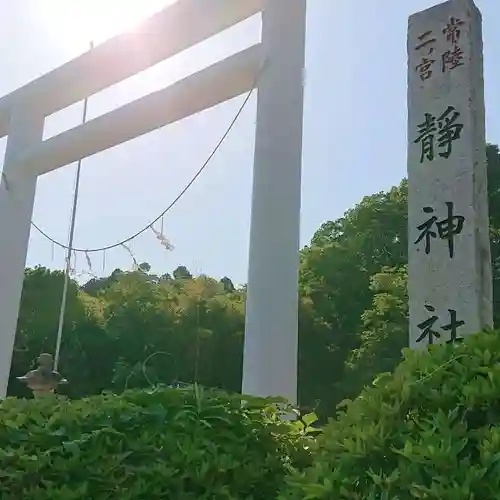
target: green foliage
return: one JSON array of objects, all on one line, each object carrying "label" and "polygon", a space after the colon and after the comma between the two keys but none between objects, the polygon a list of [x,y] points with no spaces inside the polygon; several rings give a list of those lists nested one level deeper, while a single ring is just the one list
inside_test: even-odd
[{"label": "green foliage", "polygon": [[[241,397],[235,397],[195,386],[187,389],[132,390],[118,396],[108,394],[75,401],[54,397],[32,400],[8,399],[0,404],[0,499],[5,500],[72,500],[249,499],[272,499],[283,485],[284,477],[290,467],[303,467],[310,464],[310,456],[304,445],[308,444],[305,426],[280,420],[280,403],[269,400],[247,399],[242,405]],[[308,417],[308,424],[315,419]]]},{"label": "green foliage", "polygon": [[[152,271],[147,263],[141,263],[135,272],[117,269],[107,277],[92,279],[81,287],[75,282],[71,282],[61,355],[60,370],[70,382],[64,390],[70,397],[81,397],[107,390],[120,392],[127,388],[151,387],[151,383],[170,384],[177,380],[235,392],[241,390],[244,320],[245,286],[235,286],[227,276],[220,279],[194,275],[183,265],[169,273]],[[364,198],[341,218],[325,222],[301,253],[299,321],[298,383],[300,408],[317,412],[323,417],[334,414],[337,403],[347,397],[353,397],[380,372],[392,370],[401,361],[401,348],[407,345],[407,326],[406,267],[408,246],[407,229],[407,183],[403,180],[399,186]],[[62,274],[42,268],[27,269],[25,280],[9,390],[10,395],[30,395],[14,377],[27,373],[42,350],[53,353],[56,340],[58,313],[62,290]],[[486,149],[488,164],[488,186],[493,274],[495,324],[500,323],[500,153],[496,146],[488,145]]]},{"label": "green foliage", "polygon": [[359,382],[351,383],[348,362],[352,351],[360,346],[359,333],[363,328],[362,315],[371,305],[374,292],[370,288],[370,278],[385,266],[398,266],[406,263],[407,253],[407,184],[404,180],[400,185],[388,191],[365,197],[360,203],[338,220],[325,223],[312,238],[311,244],[302,251],[300,278],[302,303],[301,308],[299,368],[300,380],[300,403],[311,404],[311,399],[320,401],[319,411],[324,415],[332,414],[339,400],[359,389]]},{"label": "green foliage", "polygon": [[[116,270],[107,278],[90,280],[79,291],[77,283],[71,282],[62,344],[60,370],[70,383],[62,389],[70,397],[80,397],[99,393],[104,390],[120,392],[128,388],[149,387],[153,384],[170,384],[178,380],[236,391],[240,390],[244,318],[244,295],[227,279],[222,282],[203,276],[193,278],[184,267],[180,272],[181,277],[174,279],[167,275],[160,278],[147,272],[148,266],[145,262],[140,270],[133,272]],[[8,395],[28,396],[29,392],[14,378],[27,372],[41,351],[53,352],[56,341],[57,324],[62,288],[62,273],[39,267],[26,272]]]},{"label": "green foliage", "polygon": [[[367,216],[363,220],[363,225],[358,224],[359,237],[352,228],[349,241],[372,241],[373,245],[365,244],[359,261],[372,262],[378,270],[371,269],[369,292],[371,296],[371,305],[366,306],[363,313],[351,312],[360,319],[359,325],[346,333],[353,346],[347,353],[343,349],[345,371],[341,375],[340,383],[336,384],[335,391],[338,398],[353,397],[380,372],[392,371],[402,359],[401,350],[408,345],[408,309],[406,261],[407,257],[406,222],[402,223],[402,215],[406,216],[407,206],[407,184],[403,182],[398,191],[392,190],[367,199],[379,198],[372,206],[372,216],[375,221],[367,225]],[[490,219],[490,237],[493,268],[494,306],[494,324],[500,323],[500,154],[497,146],[488,145],[486,149],[488,172],[488,192]],[[379,245],[389,242],[392,237],[396,243],[390,249],[390,263],[384,263],[380,258]],[[374,236],[365,236],[366,226],[369,234],[376,234],[369,227],[377,227],[380,233],[379,242],[375,245]],[[387,217],[391,207],[401,215],[390,224]],[[366,211],[364,201],[354,209],[353,213]],[[340,294],[343,301],[354,300],[352,294]],[[404,236],[394,229],[404,230]],[[403,248],[397,245],[404,240]],[[356,221],[361,221],[361,216],[356,216]],[[395,209],[394,205],[396,199],[399,204]]]},{"label": "green foliage", "polygon": [[353,350],[347,362],[348,369],[347,374],[349,378],[349,396],[354,393],[358,393],[365,385],[369,385],[376,374],[393,370],[395,366],[402,358],[402,349],[408,345],[408,307],[407,284],[407,265],[399,268],[383,268],[382,271],[372,276],[370,288],[374,293],[372,301],[372,308],[365,311],[362,316],[363,328],[359,336],[360,346]]},{"label": "green foliage", "polygon": [[282,494],[282,500],[368,499],[409,500],[419,499],[434,500],[497,500],[500,489],[500,337],[497,331],[473,335],[460,344],[433,346],[429,351],[418,352],[405,350],[405,359],[392,374],[382,375],[354,401],[346,401],[337,419],[328,423],[318,441],[318,450],[314,458],[314,465],[303,473],[298,472],[292,476]]}]

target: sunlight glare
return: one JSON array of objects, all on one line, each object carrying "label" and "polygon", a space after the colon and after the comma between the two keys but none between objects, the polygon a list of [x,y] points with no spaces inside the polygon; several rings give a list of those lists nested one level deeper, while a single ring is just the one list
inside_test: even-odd
[{"label": "sunlight glare", "polygon": [[80,46],[89,44],[91,40],[96,44],[124,31],[129,30],[146,18],[168,5],[172,4],[176,0],[45,0],[44,5],[45,17],[48,24],[47,28],[65,43]]}]

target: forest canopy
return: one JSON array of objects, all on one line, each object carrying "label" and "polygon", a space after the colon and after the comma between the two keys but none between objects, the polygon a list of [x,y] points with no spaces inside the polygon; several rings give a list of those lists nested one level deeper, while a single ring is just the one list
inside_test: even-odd
[{"label": "forest canopy", "polygon": [[[133,271],[116,269],[107,277],[90,280],[82,286],[72,280],[69,290],[67,314],[59,369],[70,382],[64,390],[70,396],[79,397],[111,390],[115,392],[158,384],[195,381],[202,385],[237,392],[241,389],[245,287],[236,287],[229,277],[194,276],[184,265],[167,274],[156,274],[146,262]],[[404,179],[399,186],[364,198],[340,219],[326,222],[317,230],[310,242],[301,252],[299,335],[299,405],[306,409],[317,409],[321,415],[333,414],[339,401],[354,396],[379,373],[392,370],[401,360],[401,350],[408,342],[407,265],[407,184]],[[40,352],[53,352],[63,279],[63,272],[37,267],[26,270],[9,389],[9,395],[27,395],[26,389],[14,378],[27,372]],[[500,154],[497,146],[487,145],[491,248],[494,278],[494,309],[496,325],[500,314],[498,286],[500,275]]]}]

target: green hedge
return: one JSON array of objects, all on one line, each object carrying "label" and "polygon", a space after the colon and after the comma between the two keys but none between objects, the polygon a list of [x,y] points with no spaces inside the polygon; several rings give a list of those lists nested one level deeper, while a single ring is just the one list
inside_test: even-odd
[{"label": "green hedge", "polygon": [[338,419],[329,423],[320,437],[314,463],[305,473],[297,473],[289,479],[287,488],[282,491],[281,499],[306,500],[326,499],[393,500],[491,500],[500,498],[500,335],[492,332],[472,336],[462,343],[454,345],[433,346],[428,353],[405,352],[405,360],[392,374],[380,376],[373,387],[365,390],[354,402],[347,402]]},{"label": "green hedge", "polygon": [[75,401],[54,397],[36,400],[7,399],[0,404],[0,500],[121,500],[252,499],[272,500],[283,485],[285,474],[291,465],[301,467],[309,463],[309,453],[305,450],[303,434],[295,425],[280,421],[276,406],[266,401],[252,400],[242,407],[241,398],[195,388],[186,389],[160,389],[149,391],[130,391],[120,396],[106,395]]}]

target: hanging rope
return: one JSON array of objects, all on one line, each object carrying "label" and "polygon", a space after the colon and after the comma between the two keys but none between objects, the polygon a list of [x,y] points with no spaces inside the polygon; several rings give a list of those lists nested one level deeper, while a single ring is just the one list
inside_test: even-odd
[{"label": "hanging rope", "polygon": [[[54,359],[54,371],[57,371],[59,362],[62,338],[67,302],[67,297],[70,275],[72,270],[71,265],[72,249],[73,245],[77,210],[81,174],[82,158],[77,163],[74,188],[72,209],[66,259],[66,264],[64,276],[64,281],[60,308],[55,352]],[[87,120],[88,98],[85,98],[83,105],[82,124],[85,124]],[[90,43],[90,51],[95,47],[92,40]]]},{"label": "hanging rope", "polygon": [[[248,92],[242,104],[226,130],[207,159],[193,177],[174,200],[168,205],[166,209],[149,224],[129,237],[112,245],[98,248],[88,249],[83,249],[73,248],[74,234],[80,182],[82,160],[78,160],[75,178],[75,185],[69,237],[67,246],[52,238],[40,228],[32,221],[31,223],[34,228],[53,244],[65,249],[67,251],[63,290],[58,326],[56,346],[54,361],[54,372],[58,368],[67,301],[67,295],[71,270],[71,260],[72,252],[83,252],[89,262],[89,253],[101,252],[121,246],[126,249],[132,256],[135,263],[135,259],[130,249],[126,244],[133,240],[149,229],[153,231],[157,237],[166,248],[172,248],[163,236],[163,229],[160,233],[152,226],[161,219],[162,230],[163,228],[163,218],[166,213],[172,209],[188,190],[205,169],[218,151],[240,117],[252,95],[258,83],[262,70],[260,70],[258,78],[251,90]],[[88,98],[84,100],[82,123],[86,123],[87,118]],[[198,372],[198,365],[194,370]],[[93,45],[91,42],[91,50]]]},{"label": "hanging rope", "polygon": [[[70,276],[72,271],[71,262],[72,252],[76,258],[77,253],[84,253],[90,264],[89,254],[109,250],[120,246],[131,253],[130,249],[127,244],[148,230],[152,230],[165,248],[171,249],[171,246],[163,235],[163,218],[180,200],[206,168],[219,150],[244,110],[260,80],[265,67],[264,62],[251,89],[248,93],[228,127],[204,163],[178,195],[155,219],[141,229],[130,236],[114,244],[96,248],[73,248],[76,217],[79,193],[82,160],[80,159],[77,163],[69,236],[67,245],[60,242],[50,236],[32,220],[31,225],[43,236],[54,245],[66,250],[64,282],[59,317],[54,362],[54,371],[58,370],[62,340],[62,335],[67,304],[67,298]],[[83,106],[82,122],[87,123],[88,98],[85,98]],[[12,195],[8,179],[2,171],[2,176],[6,190]],[[161,232],[154,229],[153,225],[161,220]],[[92,41],[89,49],[95,48]]]},{"label": "hanging rope", "polygon": [[207,159],[193,177],[186,185],[175,199],[152,221],[141,229],[130,236],[116,243],[106,246],[95,248],[72,248],[58,241],[54,239],[33,222],[32,225],[40,234],[55,245],[66,250],[70,248],[75,252],[86,253],[86,254],[104,251],[122,246],[135,239],[148,230],[168,213],[181,199],[209,164],[218,151],[236,123],[239,117],[242,113],[251,97],[255,86],[248,93],[238,111],[225,132]]},{"label": "hanging rope", "polygon": [[[226,130],[206,160],[192,178],[181,191],[177,197],[152,221],[141,229],[130,236],[113,244],[101,247],[93,248],[73,248],[53,238],[36,224],[34,221],[30,221],[33,228],[54,245],[66,250],[70,249],[76,254],[77,252],[86,254],[100,252],[123,246],[138,237],[149,229],[153,229],[152,226],[161,220],[161,225],[163,229],[163,217],[176,205],[206,168],[219,150],[225,140],[234,127],[238,119],[244,110],[259,82],[265,68],[266,62],[264,61],[256,80],[252,88],[248,93],[239,109]],[[2,171],[2,176],[6,190],[12,194],[9,185],[9,181]]]}]

